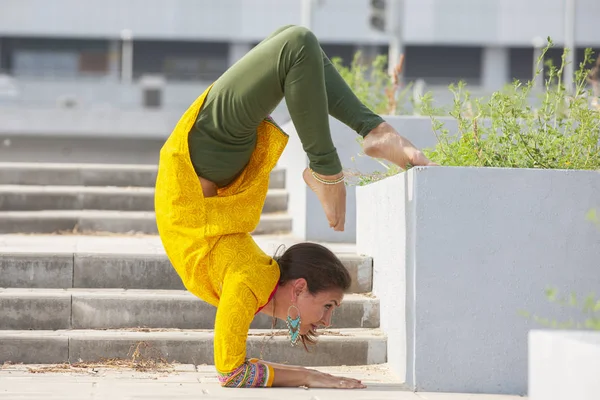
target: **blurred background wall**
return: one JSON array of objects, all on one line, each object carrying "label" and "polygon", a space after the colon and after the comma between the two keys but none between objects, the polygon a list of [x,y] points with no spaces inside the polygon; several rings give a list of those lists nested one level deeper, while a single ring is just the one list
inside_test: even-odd
[{"label": "blurred background wall", "polygon": [[[302,0],[105,0],[100,2],[75,0],[1,0],[0,5],[0,107],[28,108],[113,109],[124,111],[144,108],[157,112],[182,111],[208,85],[263,38],[281,25],[309,23],[329,57],[340,57],[348,63],[357,50],[369,57],[387,53],[389,38],[371,16],[378,2],[370,0],[314,0],[308,21]],[[382,11],[387,17],[387,23],[397,23],[405,57],[403,84],[419,80],[442,101],[452,101],[446,85],[463,79],[474,93],[488,94],[514,79],[531,79],[536,48],[549,35],[558,46],[547,55],[559,63],[568,22],[565,16],[568,0],[405,0],[393,20],[389,21],[389,2]],[[600,35],[597,28],[600,20],[600,0],[578,0],[571,22],[577,61],[582,59],[585,46],[600,49]],[[278,116],[283,124],[287,118],[283,104]]]}]

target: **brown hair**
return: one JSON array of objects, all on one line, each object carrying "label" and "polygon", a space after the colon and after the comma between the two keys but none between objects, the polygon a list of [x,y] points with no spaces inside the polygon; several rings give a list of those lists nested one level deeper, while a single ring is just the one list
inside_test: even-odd
[{"label": "brown hair", "polygon": [[[329,249],[321,245],[313,243],[300,243],[292,246],[286,250],[280,256],[276,254],[273,258],[278,263],[280,270],[280,276],[279,285],[282,285],[289,281],[302,278],[306,280],[309,293],[315,295],[323,291],[333,289],[340,289],[345,292],[350,288],[351,282],[351,278],[346,268],[337,256]],[[317,333],[311,329],[306,335],[301,335],[302,343],[307,351],[307,344],[316,344]]]}]

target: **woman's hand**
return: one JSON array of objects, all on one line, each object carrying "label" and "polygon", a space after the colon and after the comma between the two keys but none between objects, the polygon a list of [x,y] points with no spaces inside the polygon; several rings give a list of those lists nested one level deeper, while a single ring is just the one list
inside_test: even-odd
[{"label": "woman's hand", "polygon": [[308,376],[308,381],[306,386],[310,388],[322,388],[345,389],[360,389],[367,387],[359,380],[351,378],[341,377],[335,376],[317,371],[315,370],[311,370]]}]

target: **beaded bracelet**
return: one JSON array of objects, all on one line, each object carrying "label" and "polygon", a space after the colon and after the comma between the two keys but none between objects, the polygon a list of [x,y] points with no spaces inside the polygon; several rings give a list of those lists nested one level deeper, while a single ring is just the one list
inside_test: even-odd
[{"label": "beaded bracelet", "polygon": [[317,176],[317,175],[311,168],[310,171],[313,177],[319,182],[323,184],[329,185],[333,185],[338,184],[344,182],[345,178],[343,175],[341,177],[334,180],[326,180]]}]

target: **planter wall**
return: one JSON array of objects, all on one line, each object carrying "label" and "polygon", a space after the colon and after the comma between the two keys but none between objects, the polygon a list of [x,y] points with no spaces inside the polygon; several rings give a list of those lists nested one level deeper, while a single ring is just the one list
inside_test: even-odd
[{"label": "planter wall", "polygon": [[598,399],[600,392],[600,332],[578,331],[572,332],[537,330],[529,333],[529,370],[528,393],[530,400],[561,400],[565,399],[592,400]]},{"label": "planter wall", "polygon": [[357,252],[374,257],[374,294],[381,299],[381,326],[388,335],[388,361],[414,390],[522,394],[527,392],[527,337],[529,330],[541,326],[519,313],[525,311],[560,320],[581,319],[580,311],[551,304],[544,295],[545,289],[551,285],[564,294],[574,292],[583,296],[596,291],[600,285],[600,230],[585,218],[589,210],[600,205],[600,173],[587,171],[537,170],[477,168],[419,167],[377,183],[357,188]]}]

